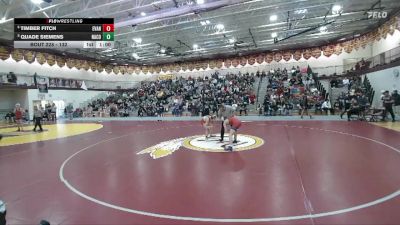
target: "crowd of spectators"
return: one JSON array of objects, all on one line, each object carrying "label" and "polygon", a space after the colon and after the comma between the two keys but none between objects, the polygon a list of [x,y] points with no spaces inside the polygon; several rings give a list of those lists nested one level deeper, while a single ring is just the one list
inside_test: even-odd
[{"label": "crowd of spectators", "polygon": [[308,111],[308,109],[314,108],[316,113],[322,113],[322,105],[325,99],[324,95],[317,90],[314,86],[315,82],[312,76],[312,72],[304,73],[301,72],[299,67],[294,67],[288,70],[286,68],[282,69],[272,70],[267,73],[266,79],[268,79],[267,90],[263,103],[258,104],[259,115],[271,116],[280,115],[290,115],[297,110],[301,115],[301,112]]},{"label": "crowd of spectators", "polygon": [[163,116],[166,112],[170,112],[175,116],[189,115],[193,116],[204,115],[217,112],[219,104],[237,105],[238,109],[246,113],[249,104],[254,104],[256,96],[253,89],[253,85],[255,80],[254,74],[228,74],[224,76],[214,73],[210,77],[186,78],[180,77],[175,79],[148,81],[141,82],[141,87],[128,92],[120,92],[109,95],[106,99],[98,99],[91,102],[83,111],[83,116],[102,115],[102,114],[113,117],[123,116],[134,116],[134,112],[138,116]]},{"label": "crowd of spectators", "polygon": [[398,114],[400,103],[400,96],[397,90],[395,90],[391,93],[387,90],[381,90],[380,103],[376,106],[371,106],[372,101],[374,97],[375,92],[373,90],[368,78],[367,77],[362,81],[361,77],[354,77],[349,79],[345,78],[342,83],[334,87],[347,86],[348,92],[342,92],[335,101],[334,106],[334,110],[341,111],[340,117],[342,118],[344,114],[347,114],[347,119],[350,121],[352,117],[362,120],[368,120],[367,118],[369,115],[370,120],[379,121],[377,120],[385,121],[387,118],[387,114],[389,113],[393,122],[395,121],[395,114]]}]

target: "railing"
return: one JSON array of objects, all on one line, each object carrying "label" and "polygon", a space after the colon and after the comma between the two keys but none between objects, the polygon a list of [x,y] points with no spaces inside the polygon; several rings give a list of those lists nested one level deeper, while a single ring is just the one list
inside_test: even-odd
[{"label": "railing", "polygon": [[[43,78],[49,89],[82,89],[82,81],[88,89],[99,90],[107,90],[132,89],[139,86],[141,82],[133,81],[104,81],[81,80],[77,80],[61,78],[51,78],[38,76],[37,79],[38,80]],[[14,87],[25,88],[35,88],[34,76],[30,75],[22,74],[13,74],[15,75],[14,79],[9,79],[14,75],[6,74],[0,74],[0,86]]]},{"label": "railing", "polygon": [[[342,76],[357,75],[364,74],[370,69],[376,68],[380,66],[384,66],[400,60],[400,46],[395,48],[379,54],[375,56],[369,58],[362,58],[348,59],[353,62],[342,65],[326,67],[313,67],[313,72],[318,74],[318,77],[322,77],[326,78],[338,76]],[[364,68],[357,69],[356,66],[362,59],[366,62],[367,66]]]},{"label": "railing", "polygon": [[262,82],[263,76],[261,75],[260,74],[259,79],[257,90],[256,101],[256,106],[258,106],[259,100],[260,87]]},{"label": "railing", "polygon": [[[334,79],[339,81],[345,78],[349,78],[362,76],[372,72],[400,65],[400,46],[395,48],[379,54],[373,57],[368,58],[364,59],[366,65],[362,68],[356,69],[356,65],[361,59],[353,63],[340,66],[342,69],[346,68],[346,70],[343,70],[343,73],[338,73],[318,74],[317,80],[325,79],[330,81]],[[371,105],[375,94],[374,90],[371,86],[367,77],[365,77],[363,84],[367,86],[365,93],[368,98]],[[325,68],[324,69],[335,71],[340,71],[338,66],[335,67]],[[328,92],[331,98],[335,96],[332,95],[332,88],[329,84]],[[313,68],[314,73],[318,71],[318,68]],[[332,103],[335,99],[331,99]]]},{"label": "railing", "polygon": [[389,64],[399,59],[400,59],[400,46],[388,51],[387,51],[375,56],[368,59],[365,61],[371,61],[371,63],[370,68],[374,68],[378,66]]},{"label": "railing", "polygon": [[321,83],[318,79],[314,80],[315,82],[315,86],[317,89],[321,94],[324,98],[325,99],[327,99],[329,96],[329,94]]}]

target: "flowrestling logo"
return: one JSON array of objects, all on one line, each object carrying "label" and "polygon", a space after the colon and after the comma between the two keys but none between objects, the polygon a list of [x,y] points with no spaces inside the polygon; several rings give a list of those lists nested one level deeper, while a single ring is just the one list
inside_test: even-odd
[{"label": "flowrestling logo", "polygon": [[369,19],[382,19],[387,18],[388,15],[386,11],[369,11],[367,12],[368,18]]}]

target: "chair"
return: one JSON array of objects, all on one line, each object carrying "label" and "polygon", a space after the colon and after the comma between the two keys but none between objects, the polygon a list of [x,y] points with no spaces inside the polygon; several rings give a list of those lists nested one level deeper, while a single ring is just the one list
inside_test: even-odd
[{"label": "chair", "polygon": [[382,121],[384,117],[384,109],[381,109],[371,108],[366,112],[365,117],[366,121],[373,122],[375,122]]}]

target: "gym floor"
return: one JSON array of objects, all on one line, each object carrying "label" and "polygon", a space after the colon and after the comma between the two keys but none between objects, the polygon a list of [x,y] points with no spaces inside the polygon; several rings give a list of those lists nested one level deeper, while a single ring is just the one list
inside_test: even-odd
[{"label": "gym floor", "polygon": [[[238,131],[242,138],[255,141],[237,147],[235,152],[207,151],[208,146],[218,146],[210,141],[194,140],[204,133],[199,121],[84,121],[46,125],[42,133],[31,132],[31,127],[26,127],[26,131],[17,133],[15,128],[1,128],[0,132],[5,136],[0,143],[0,198],[7,203],[7,220],[9,224],[37,224],[42,218],[54,224],[229,224],[296,224],[300,225],[329,224],[400,224],[400,127],[398,122],[373,124],[362,122],[326,121],[310,120],[306,121],[253,121],[244,123]],[[220,123],[215,123],[214,133],[219,133]]]}]

